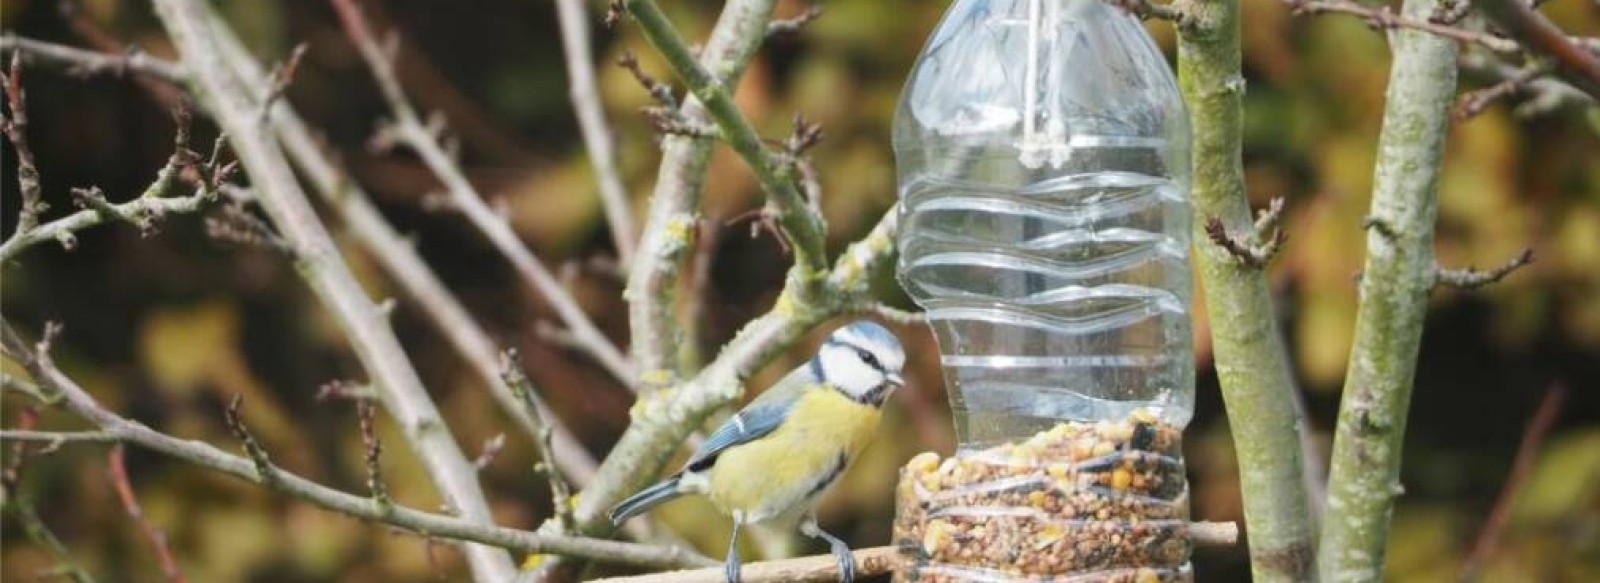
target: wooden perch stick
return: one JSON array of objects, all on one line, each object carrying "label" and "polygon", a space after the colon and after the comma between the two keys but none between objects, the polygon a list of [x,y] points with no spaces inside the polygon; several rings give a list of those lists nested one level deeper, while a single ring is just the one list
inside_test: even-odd
[{"label": "wooden perch stick", "polygon": [[[838,581],[837,558],[829,554],[744,564],[741,569],[741,583],[789,583]],[[698,569],[600,579],[592,583],[721,583],[727,579],[721,566]],[[895,546],[883,546],[853,550],[857,579],[878,576],[898,570],[903,562]],[[1192,522],[1189,528],[1191,539],[1195,545],[1226,546],[1237,544],[1239,527],[1233,522]]]}]

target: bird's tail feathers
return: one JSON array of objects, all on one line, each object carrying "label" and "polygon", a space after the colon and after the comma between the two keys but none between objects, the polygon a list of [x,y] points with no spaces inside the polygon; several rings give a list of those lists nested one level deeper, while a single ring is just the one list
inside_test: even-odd
[{"label": "bird's tail feathers", "polygon": [[609,518],[614,525],[619,525],[629,518],[643,513],[660,504],[683,495],[678,489],[680,478],[675,476],[654,485],[628,498],[620,503],[610,511]]}]

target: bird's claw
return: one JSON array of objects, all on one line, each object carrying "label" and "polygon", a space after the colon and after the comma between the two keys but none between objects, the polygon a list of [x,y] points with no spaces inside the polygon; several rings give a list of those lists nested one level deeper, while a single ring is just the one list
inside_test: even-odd
[{"label": "bird's claw", "polygon": [[855,566],[855,562],[852,550],[844,543],[838,540],[834,540],[830,542],[831,549],[837,560],[841,583],[853,583],[856,577]]},{"label": "bird's claw", "polygon": [[741,566],[740,561],[736,555],[730,555],[725,564],[725,573],[728,583],[739,583]]}]

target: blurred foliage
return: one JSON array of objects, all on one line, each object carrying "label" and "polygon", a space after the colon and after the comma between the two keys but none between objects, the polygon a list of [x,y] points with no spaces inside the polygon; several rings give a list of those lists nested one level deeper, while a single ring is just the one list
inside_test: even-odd
[{"label": "blurred foliage", "polygon": [[[1504,102],[1453,128],[1442,182],[1437,254],[1449,266],[1497,264],[1527,244],[1537,247],[1538,263],[1479,293],[1436,293],[1421,357],[1389,574],[1394,580],[1453,580],[1503,480],[1524,423],[1545,386],[1559,379],[1575,389],[1483,574],[1490,581],[1600,581],[1600,210],[1600,132],[1570,113],[1520,120]],[[106,405],[169,432],[234,448],[219,412],[231,395],[244,395],[246,420],[282,464],[320,481],[359,492],[363,478],[352,406],[313,398],[325,381],[363,378],[336,328],[276,254],[209,240],[196,218],[176,218],[150,239],[117,225],[83,235],[77,252],[38,248],[4,271],[5,317],[34,333],[46,318],[68,324],[57,359]],[[1256,205],[1280,195],[1289,199],[1290,245],[1272,271],[1298,371],[1324,448],[1336,406],[1357,303],[1355,286],[1389,55],[1382,36],[1349,18],[1293,19],[1278,1],[1245,2],[1247,179]],[[366,1],[370,15],[401,38],[401,79],[420,106],[447,115],[470,174],[546,261],[558,266],[609,253],[592,179],[567,98],[565,72],[550,1]],[[364,143],[386,111],[326,5],[318,2],[219,2],[257,53],[275,61],[303,40],[311,49],[288,97],[340,153],[349,168],[499,342],[522,349],[535,381],[592,450],[602,454],[623,428],[630,396],[577,354],[543,343],[533,330],[553,314],[461,220],[423,204],[438,186],[414,158],[365,150]],[[946,3],[903,0],[830,0],[825,15],[800,35],[767,42],[737,91],[739,104],[767,135],[783,136],[795,110],[825,125],[826,139],[814,152],[833,249],[861,235],[895,197],[889,124],[903,76]],[[420,581],[463,576],[461,561],[450,548],[290,502],[261,489],[130,449],[132,478],[151,520],[169,530],[185,571],[196,581]],[[143,186],[166,156],[171,130],[164,108],[127,80],[74,80],[54,72],[28,71],[33,139],[51,203],[63,210],[67,187],[98,184],[117,200]],[[72,447],[26,464],[22,490],[83,565],[114,580],[158,581],[156,562],[113,497],[99,447]],[[912,351],[911,387],[892,405],[883,436],[823,507],[823,521],[860,546],[887,541],[895,466],[919,451],[952,447],[935,348],[923,330],[900,328]],[[722,222],[760,203],[750,172],[725,148],[714,156],[704,198],[707,227],[728,229],[715,246],[700,343],[706,355],[773,300],[786,263],[774,242]],[[611,61],[631,49],[658,78],[668,73],[630,26],[601,30],[594,1],[600,82],[636,213],[643,214],[658,161],[656,140],[638,110],[649,97]],[[425,318],[401,300],[393,322],[465,450],[512,428]],[[1214,378],[1203,370],[1188,454],[1196,518],[1239,520],[1236,470]],[[549,512],[530,446],[515,433],[483,477],[499,521],[530,528]],[[78,15],[158,56],[173,53],[144,2],[85,0]],[[68,44],[84,44],[51,0],[3,0],[6,30]],[[604,273],[578,269],[571,286],[603,327],[619,339],[627,334],[619,281]],[[387,425],[384,467],[395,499],[425,509],[438,505],[423,473]],[[664,509],[663,519],[717,557],[727,527],[702,503],[686,502]],[[4,578],[25,579],[52,564],[8,517],[0,559]],[[1243,548],[1199,550],[1195,567],[1201,580],[1240,580],[1246,574]],[[1572,33],[1600,34],[1600,6],[1576,0],[1555,0],[1543,10]],[[667,9],[689,37],[704,38],[720,3],[667,2]],[[374,264],[351,243],[346,257],[375,296],[397,296]],[[761,387],[804,358],[815,342],[781,358],[752,382]],[[81,427],[78,422],[47,412],[44,428]],[[1172,30],[1154,23],[1150,30],[1170,54]],[[1204,369],[1210,365],[1202,317],[1196,330]],[[3,403],[8,426],[24,404],[8,396]],[[9,195],[2,206],[7,230],[15,221],[16,202]],[[888,278],[879,285],[886,297],[908,305]],[[3,166],[10,195],[15,164],[8,147]],[[784,0],[778,13],[797,14],[805,4]]]}]

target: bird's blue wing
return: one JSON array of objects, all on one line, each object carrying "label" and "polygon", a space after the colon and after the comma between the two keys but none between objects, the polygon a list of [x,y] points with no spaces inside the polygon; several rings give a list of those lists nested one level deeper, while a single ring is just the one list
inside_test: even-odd
[{"label": "bird's blue wing", "polygon": [[758,439],[771,433],[780,426],[807,387],[818,382],[807,367],[802,367],[787,375],[744,408],[732,416],[704,441],[691,458],[685,469],[692,472],[697,472],[710,467],[720,453],[729,448]]}]

